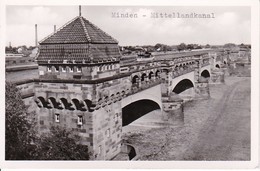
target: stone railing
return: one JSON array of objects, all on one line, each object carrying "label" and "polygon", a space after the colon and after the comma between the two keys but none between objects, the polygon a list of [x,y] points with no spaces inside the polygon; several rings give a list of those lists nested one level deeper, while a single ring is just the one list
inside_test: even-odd
[{"label": "stone railing", "polygon": [[176,71],[173,71],[173,77],[176,78],[177,77],[188,73],[194,71],[194,68],[192,67],[190,68],[188,68],[181,70],[180,69]]},{"label": "stone railing", "polygon": [[210,65],[210,64],[209,60],[205,61],[204,61],[201,66],[203,67],[209,65]]},{"label": "stone railing", "polygon": [[143,81],[139,86],[138,84],[132,85],[131,89],[127,95],[128,96],[139,92],[155,86],[160,84],[161,82],[162,81],[158,78],[156,79],[147,81]]}]

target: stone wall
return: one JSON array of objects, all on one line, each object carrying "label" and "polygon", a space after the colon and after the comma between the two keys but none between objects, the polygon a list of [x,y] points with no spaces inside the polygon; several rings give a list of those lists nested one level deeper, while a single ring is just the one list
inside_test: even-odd
[{"label": "stone wall", "polygon": [[[99,160],[107,160],[111,159],[120,152],[121,143],[122,121],[122,114],[121,101],[127,92],[127,84],[121,84],[123,83],[127,83],[128,78],[122,78],[95,84],[84,84],[62,83],[51,83],[39,82],[35,83],[35,95],[38,106],[36,110],[37,114],[38,128],[40,132],[47,132],[51,125],[59,125],[77,131],[83,139],[82,143],[88,145],[92,154],[94,159]],[[78,117],[82,117],[83,123],[79,125],[78,121]],[[59,122],[56,121],[57,114],[59,117]],[[84,107],[79,109],[79,105]]]},{"label": "stone wall", "polygon": [[[93,141],[93,113],[91,112],[92,108],[92,102],[89,107],[85,102],[86,100],[91,101],[95,98],[94,94],[88,92],[94,92],[94,86],[92,85],[77,84],[51,83],[35,82],[35,98],[38,103],[38,107],[36,108],[37,118],[37,124],[39,133],[48,132],[51,126],[59,126],[68,128],[73,130],[79,133],[82,138],[82,143],[89,146],[90,151],[92,151]],[[81,104],[85,104],[85,111],[77,109],[77,108],[73,102],[76,98]],[[61,101],[65,99],[68,104],[64,105]],[[82,125],[78,121],[79,117],[82,117]],[[40,99],[46,103],[45,105],[39,101]],[[59,117],[59,121],[57,121],[57,114]],[[55,103],[51,101],[51,99],[55,101]]]}]

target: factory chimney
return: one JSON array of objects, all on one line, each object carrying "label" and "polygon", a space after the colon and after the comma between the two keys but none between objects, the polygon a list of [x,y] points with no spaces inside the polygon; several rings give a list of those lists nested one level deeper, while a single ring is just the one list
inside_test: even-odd
[{"label": "factory chimney", "polygon": [[39,45],[38,44],[37,30],[37,24],[35,24],[35,46]]}]

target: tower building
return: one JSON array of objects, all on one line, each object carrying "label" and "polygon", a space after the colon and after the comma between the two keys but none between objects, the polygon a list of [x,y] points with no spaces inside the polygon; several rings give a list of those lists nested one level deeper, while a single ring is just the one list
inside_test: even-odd
[{"label": "tower building", "polygon": [[118,41],[116,40],[80,15],[75,18],[47,37],[38,43],[40,51],[37,61],[39,66],[39,80],[35,85],[35,100],[38,106],[36,112],[37,114],[38,128],[40,132],[48,132],[51,125],[60,126],[71,129],[78,132],[83,139],[82,143],[88,145],[94,159],[99,160],[104,160],[111,159],[120,152],[121,142],[122,122],[120,122],[122,116],[121,101],[123,95],[119,93],[123,89],[122,84],[124,78],[120,76],[120,65],[119,63],[121,55],[119,51]]}]

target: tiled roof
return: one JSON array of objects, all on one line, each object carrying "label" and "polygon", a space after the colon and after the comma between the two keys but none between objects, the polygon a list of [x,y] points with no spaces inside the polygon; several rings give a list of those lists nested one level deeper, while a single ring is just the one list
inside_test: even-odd
[{"label": "tiled roof", "polygon": [[66,24],[54,33],[50,35],[38,43],[43,44],[53,44],[72,43],[89,43],[110,44],[118,44],[118,41],[113,38],[109,35],[87,20],[81,16],[78,16],[71,21]]},{"label": "tiled roof", "polygon": [[56,32],[52,34],[40,42],[40,52],[37,60],[39,64],[48,62],[53,63],[62,63],[66,61],[70,62],[71,61],[78,63],[93,63],[111,61],[118,61],[121,56],[119,49],[118,42],[106,33],[90,22],[84,18],[79,16],[66,24],[62,27]]},{"label": "tiled roof", "polygon": [[[76,44],[69,44],[66,46],[62,46],[62,44],[58,46],[52,45],[41,45],[41,49],[39,55],[37,59],[40,63],[46,61],[62,63],[64,60],[77,62],[82,63],[83,61],[87,63],[90,63],[95,62],[95,63],[103,61],[103,62],[108,61],[113,61],[118,60],[121,56],[119,49],[117,44],[92,44],[88,45]],[[67,46],[71,46],[72,47],[67,47]]]}]

